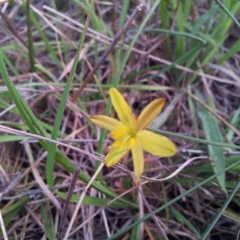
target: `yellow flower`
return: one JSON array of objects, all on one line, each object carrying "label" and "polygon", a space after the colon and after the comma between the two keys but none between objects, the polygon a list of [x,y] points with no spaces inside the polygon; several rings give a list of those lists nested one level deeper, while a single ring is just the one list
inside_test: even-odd
[{"label": "yellow flower", "polygon": [[120,120],[120,121],[113,118],[102,115],[96,115],[91,117],[92,121],[99,126],[111,131],[111,138],[115,141],[109,148],[109,152],[105,158],[105,162],[108,167],[112,166],[118,162],[126,154],[131,150],[133,159],[135,178],[136,176],[135,182],[138,183],[143,172],[144,168],[144,161],[143,150],[159,157],[169,157],[175,155],[177,150],[174,143],[166,137],[147,130],[145,130],[151,122],[155,119],[162,109],[165,103],[165,99],[160,98],[153,101],[145,107],[137,119],[135,117],[131,109],[123,97],[117,89],[111,88],[109,91],[111,100],[114,107]]}]

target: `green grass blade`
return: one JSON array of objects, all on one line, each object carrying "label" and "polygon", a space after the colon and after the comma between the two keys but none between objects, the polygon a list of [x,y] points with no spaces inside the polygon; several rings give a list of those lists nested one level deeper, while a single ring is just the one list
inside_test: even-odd
[{"label": "green grass blade", "polygon": [[[170,27],[170,20],[169,16],[168,7],[169,1],[161,1],[159,7],[160,14],[162,22],[163,23],[161,23],[164,29],[169,29]],[[166,41],[164,43],[166,46],[166,48],[168,56],[169,59],[172,60],[171,47],[171,43],[170,38],[171,37],[167,36]]]},{"label": "green grass blade", "polygon": [[28,137],[21,136],[15,135],[2,135],[4,136],[0,136],[0,143],[4,143],[9,142],[20,141],[27,140],[30,138]]},{"label": "green grass blade", "polygon": [[[174,31],[174,30],[170,32],[169,31],[169,30],[158,28],[154,28],[152,29],[143,29],[142,32],[151,32],[164,33],[169,34],[174,36],[183,37],[188,38],[186,39],[196,40],[196,42],[200,43],[202,48],[207,42],[204,38],[201,37],[191,33],[187,33],[178,31]],[[132,30],[129,32],[136,32],[136,30]],[[195,44],[193,45],[196,45],[196,43],[194,42]]]},{"label": "green grass blade", "polygon": [[174,216],[178,222],[178,223],[183,224],[185,224],[188,228],[188,229],[192,231],[199,237],[200,237],[200,235],[196,228],[192,225],[190,221],[188,221],[188,219],[183,215],[175,208],[172,205],[171,208],[171,212]]},{"label": "green grass blade", "polygon": [[[141,236],[141,225],[140,224],[136,226],[132,229],[132,230],[131,234],[130,239],[131,240],[141,239],[140,234]],[[138,215],[135,219],[136,221],[139,220],[139,216]]]},{"label": "green grass blade", "polygon": [[[29,199],[30,198],[26,196],[16,201],[3,210],[2,211],[3,219],[5,228],[6,227],[7,229],[7,227],[13,220],[16,216],[17,214],[23,207],[27,202]],[[2,232],[0,228],[0,236]]]},{"label": "green grass blade", "polygon": [[[206,138],[209,141],[218,142],[222,143],[222,137],[221,132],[219,128],[218,122],[215,116],[206,109],[199,105],[198,103],[198,113],[201,120]],[[225,159],[223,151],[223,148],[218,146],[208,145],[209,154],[210,156],[214,161],[213,168],[215,172],[219,172],[220,170],[224,169],[225,165]],[[224,192],[226,192],[225,183],[225,174],[223,174],[218,176],[218,181],[220,186]],[[215,109],[212,99],[209,96],[208,100],[209,104],[213,110],[214,109]]]},{"label": "green grass blade", "polygon": [[[195,135],[198,139],[199,134],[199,130],[197,120],[197,114],[195,110],[195,107],[193,99],[189,96],[191,95],[188,95],[188,102],[189,108],[191,115],[194,128]],[[188,89],[189,87],[188,91],[191,92],[190,85],[189,85]]]},{"label": "green grass blade", "polygon": [[231,210],[225,210],[223,214],[225,216],[238,224],[240,224],[240,217],[238,212],[234,212]]},{"label": "green grass blade", "polygon": [[4,52],[2,52],[4,59],[6,63],[6,64],[13,73],[15,75],[19,75],[19,72],[17,68],[16,68],[12,62]]},{"label": "green grass blade", "polygon": [[[44,229],[48,239],[56,239],[56,236],[54,228],[54,224],[52,219],[51,212],[49,208],[50,207],[45,206],[45,208],[44,207],[42,203],[40,210],[41,218],[43,223]],[[46,205],[48,205],[47,202]],[[44,209],[46,208],[48,208],[48,209]]]},{"label": "green grass blade", "polygon": [[[62,119],[65,107],[66,102],[68,98],[71,86],[77,66],[80,53],[82,49],[89,21],[86,21],[85,28],[84,26],[83,32],[79,41],[77,52],[75,56],[69,79],[68,79],[62,96],[58,108],[55,120],[52,134],[51,138],[54,140],[57,140]],[[52,142],[50,143],[49,144],[49,149],[48,153],[46,170],[47,182],[49,186],[53,189],[54,187],[53,175],[54,167],[54,163],[56,151],[56,144]],[[91,8],[93,9],[94,5],[93,4],[93,0],[92,3]],[[89,19],[90,17],[92,15],[89,15]],[[91,11],[88,13],[91,14]]]},{"label": "green grass blade", "polygon": [[[240,24],[236,18],[234,16],[225,6],[221,1],[217,0],[214,1],[219,5],[219,6],[232,20],[238,27],[239,28],[240,28]],[[235,4],[237,4],[240,2],[235,0]],[[233,0],[232,2],[234,2]]]},{"label": "green grass blade", "polygon": [[228,51],[219,59],[218,64],[222,64],[227,60],[236,54],[240,51],[240,40],[238,40],[238,42],[237,40],[229,50],[228,48]]},{"label": "green grass blade", "polygon": [[[233,117],[231,121],[231,125],[235,127],[238,126],[238,125],[240,121],[240,106],[235,112]],[[226,135],[226,137],[229,143],[231,143],[232,139],[233,139],[234,133],[232,129],[229,129]]]},{"label": "green grass blade", "polygon": [[26,0],[26,3],[24,4],[26,8],[27,25],[27,29],[28,43],[29,58],[30,66],[30,70],[31,72],[35,72],[35,58],[33,42],[32,32],[31,25],[30,7],[30,0]]},{"label": "green grass blade", "polygon": [[[71,82],[73,81],[68,80],[62,96],[60,102],[57,112],[56,117],[54,123],[52,135],[50,139],[57,140],[61,123],[65,107],[65,104],[67,100],[71,86]],[[49,187],[53,189],[54,187],[53,170],[54,172],[54,163],[56,151],[56,143],[51,143],[53,142],[49,143],[48,155],[47,159],[46,172],[47,184],[48,182]]]},{"label": "green grass blade", "polygon": [[208,227],[203,234],[200,239],[202,240],[206,239],[209,234],[214,227],[217,222],[219,219],[223,214],[225,210],[234,197],[236,193],[239,189],[240,185],[240,180],[239,180],[232,192],[227,199],[220,210],[214,218],[212,222],[208,225]]},{"label": "green grass blade", "polygon": [[[89,196],[85,196],[83,200],[83,204],[85,205],[89,205],[98,207],[102,207],[106,206],[111,199],[105,198],[101,198]],[[125,202],[114,201],[114,202],[109,205],[109,207],[116,208],[126,208],[128,207],[137,209],[138,207],[138,205],[136,204],[131,204],[131,205]],[[78,194],[73,194],[71,198],[71,202],[73,203],[77,203],[79,201],[80,195]],[[67,194],[59,191],[56,191],[56,194],[63,199],[65,199],[67,198]]]},{"label": "green grass blade", "polygon": [[[183,2],[180,1],[180,2],[173,0],[172,0],[172,4],[175,10],[177,8],[177,4],[178,4],[178,8],[176,12],[176,26],[178,30],[178,31],[183,32],[185,31],[184,22],[185,21],[184,17],[185,17],[183,13]],[[185,54],[185,42],[183,37],[179,36],[176,40],[175,45],[175,58],[177,59],[181,57],[181,56]]]},{"label": "green grass blade", "polygon": [[123,5],[122,8],[120,16],[119,24],[119,28],[120,30],[123,26],[126,20],[129,7],[130,3],[130,0],[125,0]]}]

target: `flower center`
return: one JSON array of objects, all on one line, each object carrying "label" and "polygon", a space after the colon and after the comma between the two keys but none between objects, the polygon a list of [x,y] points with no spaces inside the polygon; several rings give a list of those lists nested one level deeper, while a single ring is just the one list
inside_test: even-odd
[{"label": "flower center", "polygon": [[119,145],[117,146],[123,145],[121,146],[125,145],[126,146],[127,144],[127,148],[131,148],[135,145],[136,133],[137,135],[136,130],[127,128],[126,126],[122,125],[115,130],[111,132],[111,136],[116,142],[115,141],[116,145],[114,146]]},{"label": "flower center", "polygon": [[123,125],[120,126],[115,130],[111,132],[111,137],[115,140],[119,140],[123,138],[127,135],[127,131],[128,132],[126,127]]}]

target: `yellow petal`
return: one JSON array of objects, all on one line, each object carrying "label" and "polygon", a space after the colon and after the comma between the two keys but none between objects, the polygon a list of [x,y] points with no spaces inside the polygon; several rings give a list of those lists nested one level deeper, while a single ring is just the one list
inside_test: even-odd
[{"label": "yellow petal", "polygon": [[137,140],[142,144],[143,150],[152,154],[156,156],[165,157],[169,157],[175,155],[177,151],[177,149],[174,143],[169,139],[168,138],[158,134],[152,132],[147,130],[142,130],[138,132],[137,136]]},{"label": "yellow petal", "polygon": [[111,147],[113,148],[109,148],[111,149],[107,155],[105,159],[105,162],[108,167],[115,165],[118,161],[120,161],[122,157],[128,153],[129,149],[130,148],[118,147],[119,148],[115,147]]},{"label": "yellow petal", "polygon": [[142,147],[140,142],[138,141],[137,140],[135,144],[132,148],[132,154],[134,167],[135,179],[135,183],[138,184],[140,180],[140,178],[143,172],[144,168],[144,160]]},{"label": "yellow petal", "polygon": [[137,130],[145,129],[158,115],[161,111],[164,105],[165,101],[166,100],[162,98],[158,98],[160,99],[157,99],[148,104],[143,110],[137,120]]},{"label": "yellow petal", "polygon": [[133,128],[135,129],[136,125],[136,120],[133,113],[132,113],[131,109],[123,97],[117,89],[113,88],[112,87],[109,91],[111,100],[114,107],[116,111],[121,122],[128,127]]},{"label": "yellow petal", "polygon": [[108,117],[103,115],[94,115],[96,116],[92,116],[91,119],[93,122],[99,126],[104,128],[110,131],[114,131],[115,130],[120,126],[123,124],[119,121],[113,118]]}]

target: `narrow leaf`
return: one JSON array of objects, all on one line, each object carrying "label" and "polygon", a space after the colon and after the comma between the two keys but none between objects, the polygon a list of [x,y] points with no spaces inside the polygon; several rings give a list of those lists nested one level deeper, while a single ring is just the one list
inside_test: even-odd
[{"label": "narrow leaf", "polygon": [[[206,138],[209,141],[215,142],[222,143],[222,137],[217,118],[210,112],[202,106],[203,105],[198,104],[198,113],[202,123]],[[225,168],[225,157],[223,152],[223,148],[219,146],[208,145],[209,154],[210,156],[214,161],[213,168],[215,173],[219,172]],[[220,186],[224,192],[226,192],[225,185],[225,172],[217,177]],[[209,97],[208,99],[210,107],[213,109],[215,108],[212,99]]]}]

